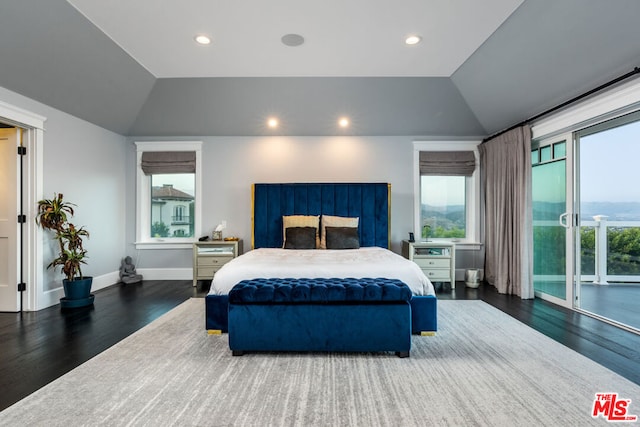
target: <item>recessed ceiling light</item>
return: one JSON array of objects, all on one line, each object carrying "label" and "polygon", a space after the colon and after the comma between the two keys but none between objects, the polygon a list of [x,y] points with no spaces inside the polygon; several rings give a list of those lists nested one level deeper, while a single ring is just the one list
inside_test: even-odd
[{"label": "recessed ceiling light", "polygon": [[269,118],[267,122],[268,127],[270,128],[274,128],[278,127],[279,123],[277,119],[278,118]]},{"label": "recessed ceiling light", "polygon": [[417,35],[410,35],[405,39],[405,43],[408,45],[413,45],[417,44],[421,42],[421,37]]},{"label": "recessed ceiling light", "polygon": [[194,40],[199,44],[203,45],[207,45],[211,43],[211,38],[205,35],[198,35],[194,37]]},{"label": "recessed ceiling light", "polygon": [[338,123],[340,127],[344,128],[348,127],[350,123],[348,118],[344,117],[343,117],[339,119]]},{"label": "recessed ceiling light", "polygon": [[287,34],[283,36],[282,35],[281,42],[287,46],[294,47],[302,45],[305,42],[304,37],[298,34]]}]

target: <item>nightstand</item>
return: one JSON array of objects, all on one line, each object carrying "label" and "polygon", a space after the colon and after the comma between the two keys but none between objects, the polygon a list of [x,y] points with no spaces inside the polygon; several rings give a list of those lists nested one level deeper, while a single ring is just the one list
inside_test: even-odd
[{"label": "nightstand", "polygon": [[404,240],[402,244],[402,255],[406,258],[418,264],[428,278],[433,282],[450,282],[452,290],[455,289],[455,244],[450,242],[437,242],[433,241],[425,242],[411,242]]},{"label": "nightstand", "polygon": [[198,280],[211,280],[216,272],[225,264],[242,253],[242,240],[234,241],[210,241],[198,242],[193,244],[193,286],[196,286]]}]

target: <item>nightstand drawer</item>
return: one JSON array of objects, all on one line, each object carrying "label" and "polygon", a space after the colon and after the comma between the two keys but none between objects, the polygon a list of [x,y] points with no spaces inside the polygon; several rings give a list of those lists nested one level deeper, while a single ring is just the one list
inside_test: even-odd
[{"label": "nightstand drawer", "polygon": [[447,282],[451,283],[451,289],[455,289],[455,244],[451,242],[436,241],[426,242],[410,242],[405,239],[402,243],[402,255],[419,266],[425,276],[433,282]]},{"label": "nightstand drawer", "polygon": [[197,286],[197,280],[211,280],[216,272],[223,266],[242,253],[242,240],[238,239],[239,240],[200,241],[193,244],[193,287]]},{"label": "nightstand drawer", "polygon": [[424,269],[429,268],[440,268],[449,269],[451,261],[449,258],[424,258],[414,257],[413,260],[414,262]]},{"label": "nightstand drawer", "polygon": [[198,267],[205,266],[221,266],[226,263],[233,259],[233,256],[200,256],[197,260]]},{"label": "nightstand drawer", "polygon": [[213,278],[215,272],[219,270],[219,267],[198,267],[197,270],[197,277],[200,278]]},{"label": "nightstand drawer", "polygon": [[451,274],[449,269],[423,269],[424,274],[432,281],[451,281]]}]

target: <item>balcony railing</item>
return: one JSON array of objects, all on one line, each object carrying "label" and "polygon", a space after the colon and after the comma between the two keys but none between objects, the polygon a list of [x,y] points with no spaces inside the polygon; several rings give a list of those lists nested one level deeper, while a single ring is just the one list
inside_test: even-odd
[{"label": "balcony railing", "polygon": [[[623,252],[614,254],[610,253],[609,242],[609,234],[615,232],[619,233],[626,229],[638,229],[638,234],[640,237],[640,221],[608,221],[606,216],[602,215],[593,216],[594,221],[580,221],[580,231],[593,227],[595,236],[594,253],[594,263],[593,261],[594,274],[581,274],[581,282],[592,282],[596,284],[607,284],[610,282],[632,282],[636,283],[640,282],[640,259],[633,256],[631,252],[638,252],[640,249],[640,239],[634,241],[632,233],[625,239]],[[619,258],[628,267],[624,268],[618,267],[614,269],[608,264],[614,257]],[[583,242],[582,255],[584,258],[586,247],[585,242]],[[615,272],[609,273],[613,270],[625,270],[620,274]],[[583,270],[586,270],[587,266],[583,265]]]},{"label": "balcony railing", "polygon": [[171,219],[171,225],[186,225],[190,224],[190,217],[188,216],[172,216]]}]

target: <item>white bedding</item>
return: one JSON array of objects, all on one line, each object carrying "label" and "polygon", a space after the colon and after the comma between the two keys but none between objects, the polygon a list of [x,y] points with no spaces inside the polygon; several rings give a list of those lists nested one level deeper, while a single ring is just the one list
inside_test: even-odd
[{"label": "white bedding", "polygon": [[365,247],[360,249],[342,250],[296,250],[273,248],[263,248],[250,251],[225,264],[215,275],[209,293],[217,295],[227,295],[232,287],[242,280],[258,278],[375,278],[380,277],[398,279],[407,284],[415,295],[435,295],[433,285],[416,264],[386,249],[375,247]]}]

